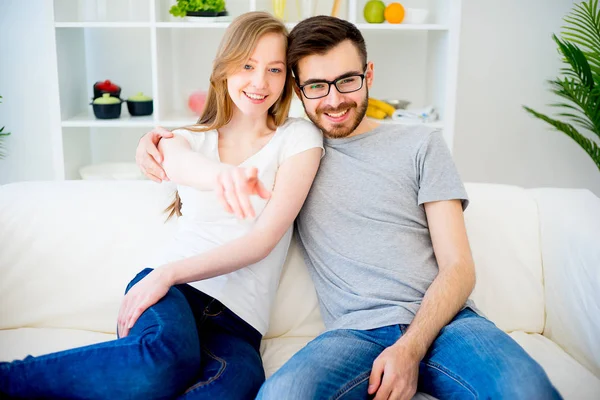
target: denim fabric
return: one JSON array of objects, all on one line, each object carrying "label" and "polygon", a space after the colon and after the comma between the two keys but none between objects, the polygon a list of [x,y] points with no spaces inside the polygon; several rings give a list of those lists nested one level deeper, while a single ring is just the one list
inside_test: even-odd
[{"label": "denim fabric", "polygon": [[[170,288],[166,296],[142,314],[127,337],[87,346],[36,357],[29,356],[24,359],[0,364],[0,394],[16,398],[161,399],[183,398],[188,399],[236,398],[245,399],[254,397],[264,380],[264,373],[259,352],[261,334],[216,300],[187,285],[178,285]],[[149,273],[152,269],[144,269],[128,284],[127,291]]]},{"label": "denim fabric", "polygon": [[[441,399],[560,399],[559,395],[540,366],[512,339],[489,321],[467,308],[461,311],[450,324],[443,328],[420,365],[418,390]],[[368,384],[373,362],[382,351],[396,342],[407,329],[408,325],[393,325],[370,330],[334,330],[323,333],[295,355],[264,384],[257,398],[263,400],[345,399],[368,399]]]}]

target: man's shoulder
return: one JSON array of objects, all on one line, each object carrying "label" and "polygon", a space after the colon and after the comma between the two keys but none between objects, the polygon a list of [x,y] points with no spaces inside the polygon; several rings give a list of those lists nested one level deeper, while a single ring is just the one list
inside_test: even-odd
[{"label": "man's shoulder", "polygon": [[383,123],[379,125],[378,129],[388,134],[393,135],[401,139],[417,141],[422,140],[435,133],[435,132],[439,132],[439,129],[427,125],[421,124],[402,124],[396,123],[390,122],[392,123]]},{"label": "man's shoulder", "polygon": [[385,123],[376,128],[378,132],[376,136],[376,142],[383,146],[391,152],[398,154],[398,152],[405,153],[415,153],[426,143],[430,141],[433,136],[442,134],[440,130],[426,125],[418,124],[404,125],[406,124]]}]

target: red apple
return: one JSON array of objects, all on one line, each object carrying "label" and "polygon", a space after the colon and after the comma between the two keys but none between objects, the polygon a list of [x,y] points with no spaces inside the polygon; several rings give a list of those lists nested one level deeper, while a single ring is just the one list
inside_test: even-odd
[{"label": "red apple", "polygon": [[200,116],[203,110],[206,101],[207,93],[203,91],[199,90],[194,92],[189,96],[188,101],[188,105],[189,109],[197,115]]}]

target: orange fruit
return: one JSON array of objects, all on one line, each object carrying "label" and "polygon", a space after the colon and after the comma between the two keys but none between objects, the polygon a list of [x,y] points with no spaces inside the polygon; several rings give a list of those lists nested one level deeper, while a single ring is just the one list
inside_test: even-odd
[{"label": "orange fruit", "polygon": [[400,24],[404,19],[405,14],[405,10],[401,3],[390,3],[386,8],[384,14],[385,19],[388,23],[395,24]]}]

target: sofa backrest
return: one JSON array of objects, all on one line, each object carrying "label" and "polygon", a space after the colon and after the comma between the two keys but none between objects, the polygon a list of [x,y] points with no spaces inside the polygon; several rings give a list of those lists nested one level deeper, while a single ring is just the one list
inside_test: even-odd
[{"label": "sofa backrest", "polygon": [[500,328],[507,332],[518,330],[534,333],[542,333],[544,326],[544,310],[543,275],[540,242],[538,210],[534,199],[525,189],[513,186],[493,184],[467,184],[466,188],[470,199],[470,204],[465,213],[466,226],[476,268],[477,282],[471,297],[479,308]]},{"label": "sofa backrest", "polygon": [[[173,234],[176,224],[174,219],[165,225],[163,210],[171,201],[172,187],[167,184],[159,185],[146,181],[116,182],[67,181],[63,182],[25,182],[0,186],[0,329],[28,326],[81,329],[105,332],[115,332],[115,320],[124,289],[129,280],[150,261],[158,248]],[[524,189],[498,185],[471,184],[466,186],[472,201],[466,213],[466,222],[477,270],[477,285],[472,297],[483,312],[506,331],[519,330],[542,332],[544,322],[544,311],[538,216],[535,201]],[[288,336],[314,336],[323,329],[315,292],[297,247],[292,243],[273,310],[270,330],[265,337]]]},{"label": "sofa backrest", "polygon": [[169,192],[165,187],[147,182],[129,182],[66,181],[62,182],[28,182],[5,185],[0,188],[0,278],[0,328],[31,327],[47,327],[81,329],[115,333],[116,316],[125,287],[135,274],[144,267],[148,256],[172,235],[176,223],[163,224],[164,217],[161,211],[169,202]]},{"label": "sofa backrest", "polygon": [[596,375],[600,378],[600,340],[597,335],[600,331],[600,273],[600,199],[586,189],[566,190],[552,188],[530,190],[538,205],[540,216],[540,226],[544,272],[546,315],[544,335],[559,345]]}]

